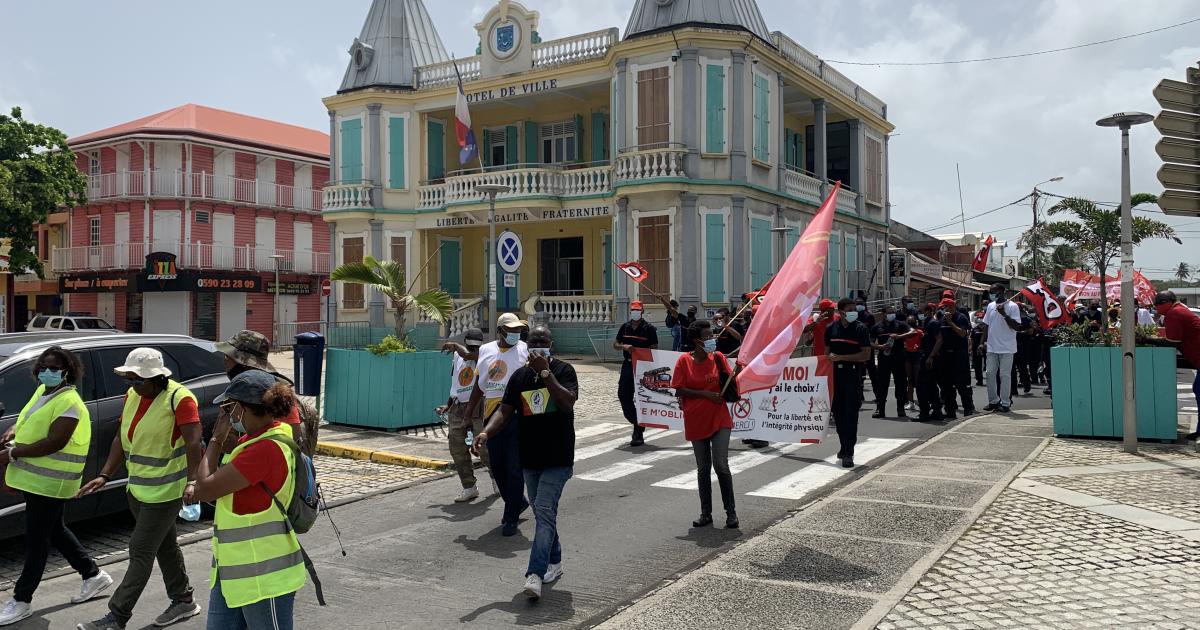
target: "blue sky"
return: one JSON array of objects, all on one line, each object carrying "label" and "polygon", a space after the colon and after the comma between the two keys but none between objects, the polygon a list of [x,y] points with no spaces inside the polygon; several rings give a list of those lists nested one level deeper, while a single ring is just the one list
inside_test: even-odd
[{"label": "blue sky", "polygon": [[[0,32],[0,109],[20,104],[29,116],[75,136],[191,101],[323,130],[329,126],[320,98],[335,92],[344,71],[349,44],[360,31],[370,0],[268,0],[202,2],[44,0],[7,4]],[[886,101],[897,130],[891,144],[893,217],[920,229],[944,224],[959,215],[954,165],[960,165],[967,216],[1025,196],[1035,183],[1060,175],[1065,181],[1045,187],[1050,192],[1114,201],[1119,195],[1119,146],[1116,132],[1095,127],[1095,119],[1120,110],[1158,111],[1150,92],[1160,78],[1184,79],[1184,68],[1200,59],[1200,23],[1135,39],[1066,53],[1002,62],[920,67],[838,66],[844,73]],[[1063,47],[1132,33],[1200,17],[1200,4],[1190,0],[1014,0],[1009,2],[870,0],[762,0],[758,3],[771,30],[781,30],[826,60],[917,61],[984,57]],[[626,24],[633,0],[527,0],[525,5],[540,12],[543,39]],[[447,47],[458,56],[472,55],[476,44],[473,26],[493,3],[473,0],[425,2]],[[1159,278],[1182,260],[1199,264],[1200,219],[1167,218],[1184,232],[1185,246],[1160,242],[1138,248],[1137,264]],[[1147,125],[1134,131],[1132,153],[1134,191],[1158,192],[1155,130]],[[1029,206],[1019,206],[968,222],[968,231],[996,231],[998,239],[1014,240],[1031,219]]]}]

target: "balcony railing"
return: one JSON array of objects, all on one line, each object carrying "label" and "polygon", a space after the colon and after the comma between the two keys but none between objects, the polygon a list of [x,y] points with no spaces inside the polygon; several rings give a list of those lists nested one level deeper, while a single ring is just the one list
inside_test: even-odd
[{"label": "balcony railing", "polygon": [[774,43],[784,57],[794,62],[810,74],[882,118],[886,118],[886,106],[881,100],[860,86],[782,33],[777,31],[772,34]]},{"label": "balcony railing", "polygon": [[303,187],[285,186],[262,180],[248,180],[209,173],[187,173],[177,170],[155,170],[148,173],[141,171],[126,171],[88,176],[88,195],[91,200],[122,198],[184,198],[201,199],[267,207],[311,211],[319,209],[321,191]]},{"label": "balcony railing", "polygon": [[858,193],[852,190],[843,187],[839,189],[837,203],[837,209],[852,213],[857,212],[857,203]]},{"label": "balcony railing", "polygon": [[322,209],[326,210],[337,209],[372,209],[371,191],[373,186],[368,182],[356,182],[354,183],[332,183],[324,188],[323,193]]},{"label": "balcony railing", "polygon": [[50,269],[57,273],[89,271],[116,271],[142,269],[148,253],[162,251],[176,254],[178,267],[185,269],[275,272],[275,261],[271,255],[280,255],[279,271],[321,275],[330,273],[330,254],[308,250],[283,250],[245,246],[224,246],[205,243],[191,243],[176,241],[156,241],[151,243],[127,243],[53,249]]},{"label": "balcony railing", "polygon": [[[577,63],[604,57],[618,40],[618,29],[613,28],[532,44],[533,68],[544,68]],[[480,56],[476,55],[454,61],[441,62],[415,68],[416,86],[419,90],[433,89],[457,84],[459,74],[464,83],[477,80],[482,77]],[[454,71],[456,62],[458,74]]]},{"label": "balcony railing", "polygon": [[479,185],[506,185],[512,190],[497,195],[497,199],[505,199],[538,196],[569,198],[581,196],[609,194],[612,189],[612,167],[607,164],[577,168],[554,166],[523,168],[499,169],[449,176],[444,183],[427,185],[419,187],[418,209],[438,209],[448,204],[463,203],[481,203],[487,200],[486,196],[476,190]]},{"label": "balcony railing", "polygon": [[[481,296],[471,298],[453,298],[454,307],[442,331],[445,337],[450,338],[464,334],[469,328],[480,327],[482,320],[482,312],[484,300]],[[417,321],[421,323],[432,323],[433,320],[422,312],[418,312]]]},{"label": "balcony railing", "polygon": [[819,179],[811,174],[806,172],[787,168],[783,173],[784,192],[789,195],[796,197],[801,197],[816,200],[821,200],[821,183]]},{"label": "balcony railing", "polygon": [[549,323],[581,323],[612,322],[613,297],[609,295],[583,295],[581,296],[543,296],[538,299],[547,316]]},{"label": "balcony railing", "polygon": [[683,168],[684,157],[687,152],[686,148],[676,147],[669,147],[631,151],[619,155],[616,162],[615,179],[621,181],[681,177],[685,176]]}]

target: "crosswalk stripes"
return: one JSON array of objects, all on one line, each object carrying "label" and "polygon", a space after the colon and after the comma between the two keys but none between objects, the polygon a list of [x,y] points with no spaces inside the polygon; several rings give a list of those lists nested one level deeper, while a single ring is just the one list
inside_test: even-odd
[{"label": "crosswalk stripes", "polygon": [[619,429],[623,429],[631,431],[631,425],[627,424],[622,424],[603,422],[579,428],[575,431],[576,439],[583,439],[611,432]]},{"label": "crosswalk stripes", "polygon": [[[747,494],[754,496],[796,500],[853,471],[841,467],[836,457],[829,457],[821,462],[807,465],[792,473]],[[859,442],[855,448],[855,459],[857,464],[865,464],[906,444],[910,440],[881,438],[867,438]]]},{"label": "crosswalk stripes", "polygon": [[[629,443],[630,437],[627,436],[609,440],[582,448],[576,449],[574,459],[576,463],[585,460],[608,453],[621,446]],[[652,429],[646,429],[644,436],[644,441],[649,442],[680,433],[676,430]]]},{"label": "crosswalk stripes", "polygon": [[678,456],[690,455],[694,452],[690,446],[667,448],[638,456],[625,461],[615,463],[578,476],[577,478],[594,481],[610,481],[651,468],[654,462]]},{"label": "crosswalk stripes", "polygon": [[[816,446],[813,444],[792,443],[760,450],[751,450],[743,452],[729,458],[729,467],[731,472],[736,475],[749,469],[793,452],[805,447]],[[698,479],[695,471],[690,471],[653,484],[656,487],[661,487],[683,489],[698,489]]]}]

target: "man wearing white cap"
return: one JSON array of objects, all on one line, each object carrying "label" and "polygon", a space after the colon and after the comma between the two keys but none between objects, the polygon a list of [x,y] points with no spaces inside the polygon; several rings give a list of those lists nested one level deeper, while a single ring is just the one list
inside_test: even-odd
[{"label": "man wearing white cap", "polygon": [[[480,346],[477,363],[478,377],[470,400],[468,417],[476,417],[481,400],[484,406],[481,416],[486,422],[501,403],[509,380],[514,372],[527,364],[529,355],[525,342],[521,340],[521,333],[528,330],[528,323],[511,313],[504,313],[497,319],[497,340]],[[515,423],[510,423],[487,441],[490,467],[505,504],[502,519],[502,535],[511,536],[518,533],[519,516],[528,506],[524,493],[524,479],[519,457]]]},{"label": "man wearing white cap", "polygon": [[186,387],[170,379],[171,371],[165,367],[161,352],[151,348],[135,348],[128,356],[123,366],[113,369],[128,385],[120,425],[100,474],[80,490],[80,496],[95,492],[108,483],[124,463],[128,472],[128,503],[136,521],[129,545],[129,566],[122,582],[109,601],[110,612],[99,620],[79,625],[82,630],[117,630],[125,627],[148,581],[157,558],[171,604],[154,622],[160,627],[199,614],[176,535],[176,517],[184,502],[193,503],[196,473],[203,452],[200,445],[202,432],[196,398]]},{"label": "man wearing white cap", "polygon": [[[454,501],[460,503],[472,501],[479,496],[473,461],[469,450],[476,435],[483,430],[483,421],[478,415],[468,416],[471,395],[477,380],[477,361],[484,336],[481,329],[472,327],[465,333],[463,345],[452,342],[444,343],[442,350],[453,354],[450,391],[446,404],[435,409],[439,415],[446,414],[448,425],[447,433],[450,453],[463,489]],[[482,460],[486,468],[489,462],[486,452]]]}]

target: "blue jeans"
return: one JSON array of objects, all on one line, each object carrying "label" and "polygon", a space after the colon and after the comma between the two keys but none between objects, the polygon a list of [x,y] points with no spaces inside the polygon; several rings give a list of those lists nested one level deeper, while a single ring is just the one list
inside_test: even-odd
[{"label": "blue jeans", "polygon": [[293,609],[295,592],[236,608],[229,608],[221,591],[218,580],[210,594],[206,630],[293,630]]},{"label": "blue jeans", "polygon": [[[1196,366],[1196,376],[1193,383],[1193,392],[1196,399],[1198,407],[1200,407],[1200,366]],[[1198,420],[1197,427],[1197,431],[1200,431],[1200,420]]]},{"label": "blue jeans", "polygon": [[557,529],[557,513],[559,500],[566,483],[573,473],[573,466],[523,470],[529,500],[532,505],[536,520],[536,530],[526,576],[533,574],[544,577],[549,564],[561,563],[561,547]]},{"label": "blue jeans", "polygon": [[678,325],[671,327],[672,341],[672,351],[677,352],[681,350],[683,330],[681,326]]},{"label": "blue jeans", "polygon": [[517,422],[515,418],[507,423],[496,435],[489,435],[485,445],[488,450],[491,470],[504,503],[502,524],[518,525],[520,515],[528,505],[523,492],[518,441],[517,440]]}]

